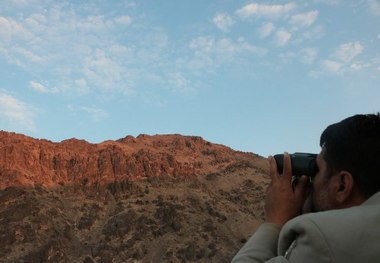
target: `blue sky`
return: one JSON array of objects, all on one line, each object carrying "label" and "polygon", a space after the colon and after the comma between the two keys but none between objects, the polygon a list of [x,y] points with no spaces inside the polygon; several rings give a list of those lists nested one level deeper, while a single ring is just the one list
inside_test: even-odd
[{"label": "blue sky", "polygon": [[221,0],[101,1],[3,0],[0,9],[0,129],[21,133],[34,137],[58,141],[74,137],[95,143],[110,139],[118,139],[127,135],[150,134],[177,134],[201,136],[209,141],[226,145],[236,150],[249,151],[265,156],[285,151],[319,151],[319,135],[326,126],[356,113],[372,113],[380,111],[380,0],[245,1],[235,0]]}]

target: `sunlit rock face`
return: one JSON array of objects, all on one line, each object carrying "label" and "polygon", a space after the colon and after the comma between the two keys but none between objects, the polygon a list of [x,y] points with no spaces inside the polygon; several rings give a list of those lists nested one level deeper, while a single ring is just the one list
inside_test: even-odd
[{"label": "sunlit rock face", "polygon": [[268,183],[266,159],[251,153],[237,152],[225,146],[208,142],[199,137],[175,135],[141,135],[135,138],[130,136],[114,141],[107,141],[97,144],[92,144],[82,140],[70,139],[58,143],[45,140],[34,139],[20,134],[0,132],[0,262],[189,262],[228,262],[262,221],[265,190]]}]

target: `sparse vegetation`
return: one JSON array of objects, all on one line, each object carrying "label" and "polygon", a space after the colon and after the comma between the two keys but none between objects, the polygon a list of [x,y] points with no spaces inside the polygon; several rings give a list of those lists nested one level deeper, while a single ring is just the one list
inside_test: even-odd
[{"label": "sparse vegetation", "polygon": [[[142,136],[96,145],[76,140],[71,140],[56,144],[46,141],[36,141],[24,137],[20,140],[8,141],[13,135],[0,140],[2,147],[14,147],[3,159],[5,163],[0,163],[0,175],[3,179],[0,183],[0,219],[0,262],[83,262],[88,263],[113,262],[228,262],[254,230],[263,217],[263,199],[268,179],[265,175],[267,167],[258,156],[236,152],[226,147],[209,143],[199,137],[167,136]],[[28,182],[22,187],[15,187],[16,182]],[[27,155],[23,145],[27,139]],[[22,161],[16,159],[20,156]]]}]

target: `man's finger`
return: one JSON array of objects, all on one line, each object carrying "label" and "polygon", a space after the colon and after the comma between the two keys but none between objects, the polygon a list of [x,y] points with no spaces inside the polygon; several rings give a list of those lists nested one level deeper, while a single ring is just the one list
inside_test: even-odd
[{"label": "man's finger", "polygon": [[292,173],[291,159],[289,154],[286,151],[284,154],[283,164],[284,163],[283,171],[283,175],[284,179],[290,180],[289,181],[289,182],[291,181]]},{"label": "man's finger", "polygon": [[278,172],[276,162],[274,158],[272,157],[274,156],[269,156],[268,158],[269,160],[270,176],[272,180],[276,180],[278,176]]}]

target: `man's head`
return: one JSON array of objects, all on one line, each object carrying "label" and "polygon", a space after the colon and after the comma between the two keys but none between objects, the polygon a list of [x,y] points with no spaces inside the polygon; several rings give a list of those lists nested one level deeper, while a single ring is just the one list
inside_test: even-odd
[{"label": "man's head", "polygon": [[368,115],[356,115],[348,118],[338,123],[328,126],[321,135],[320,144],[324,151],[324,158],[332,175],[339,171],[345,170],[351,173],[360,192],[366,199],[380,190],[380,113]]},{"label": "man's head", "polygon": [[320,170],[314,178],[313,189],[313,206],[316,211],[347,207],[359,204],[380,190],[380,114],[360,115],[356,115],[343,120],[327,127],[322,134],[320,139],[320,143],[322,150],[317,159],[317,164]]}]

